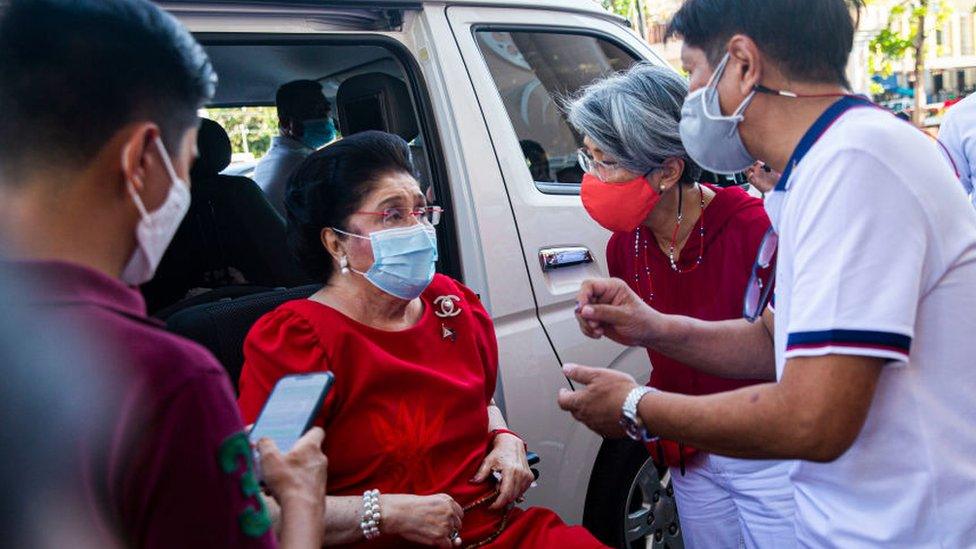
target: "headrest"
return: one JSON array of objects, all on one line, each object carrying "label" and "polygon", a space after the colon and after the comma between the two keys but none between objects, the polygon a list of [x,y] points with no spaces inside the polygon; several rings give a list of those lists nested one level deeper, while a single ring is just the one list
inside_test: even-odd
[{"label": "headrest", "polygon": [[198,132],[197,145],[199,155],[192,167],[191,172],[191,178],[205,177],[216,175],[222,171],[230,164],[232,151],[230,141],[227,133],[218,123],[202,117]]},{"label": "headrest", "polygon": [[416,117],[406,84],[400,79],[384,73],[367,73],[352,77],[342,82],[338,89],[336,99],[340,129],[343,135],[347,136],[367,130],[380,130],[398,135],[408,142],[414,139],[419,133]]}]

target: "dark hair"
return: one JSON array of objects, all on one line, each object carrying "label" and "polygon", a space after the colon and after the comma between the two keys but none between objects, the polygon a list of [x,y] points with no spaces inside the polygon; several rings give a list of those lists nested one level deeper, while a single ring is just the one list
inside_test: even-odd
[{"label": "dark hair", "polygon": [[83,164],[91,160],[121,127],[136,120],[151,120],[160,126],[164,143],[173,152],[186,131],[197,124],[197,110],[213,96],[217,79],[203,49],[176,19],[146,0],[13,0],[0,19],[0,138],[0,167],[12,179],[26,167],[56,160]]},{"label": "dark hair", "polygon": [[318,82],[310,80],[296,80],[280,86],[276,94],[276,106],[279,120],[301,120],[320,116],[316,111],[319,106],[324,104],[327,110],[331,108],[331,104],[324,98],[322,85]]},{"label": "dark hair", "polygon": [[725,54],[727,41],[736,34],[744,34],[753,39],[762,51],[780,64],[780,68],[786,76],[800,81],[836,83],[849,87],[845,70],[853,44],[854,26],[849,0],[686,0],[669,23],[667,36],[680,36],[686,44],[702,49],[714,68]]},{"label": "dark hair", "polygon": [[323,228],[332,227],[346,230],[346,220],[359,209],[364,198],[373,190],[378,179],[392,173],[405,173],[418,178],[408,144],[398,135],[377,131],[367,131],[347,137],[312,154],[297,168],[288,181],[285,203],[287,218],[287,240],[290,251],[305,271],[314,278],[327,282],[333,274],[333,260],[321,244],[320,235]]}]

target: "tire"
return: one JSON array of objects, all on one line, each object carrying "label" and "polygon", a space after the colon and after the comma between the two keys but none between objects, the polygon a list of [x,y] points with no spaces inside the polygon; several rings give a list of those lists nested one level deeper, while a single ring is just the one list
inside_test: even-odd
[{"label": "tire", "polygon": [[669,475],[666,468],[658,470],[642,444],[629,440],[605,440],[598,455],[588,488],[583,523],[599,540],[608,545],[624,549],[633,549],[649,547],[664,549],[683,549],[680,526]]}]

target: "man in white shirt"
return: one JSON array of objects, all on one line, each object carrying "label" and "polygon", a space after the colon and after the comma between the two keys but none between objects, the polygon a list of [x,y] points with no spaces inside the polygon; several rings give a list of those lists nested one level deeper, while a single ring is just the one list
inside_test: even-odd
[{"label": "man in white shirt", "polygon": [[[622,280],[587,280],[580,293],[579,323],[586,334],[649,347],[715,375],[778,380],[736,391],[700,397],[646,391],[624,373],[567,365],[567,375],[587,387],[559,393],[559,404],[596,431],[612,437],[627,433],[679,440],[706,451],[747,459],[797,459],[793,472],[797,543],[806,547],[976,547],[976,337],[976,213],[968,205],[954,173],[933,140],[861,98],[848,95],[844,69],[853,40],[853,25],[846,0],[687,0],[671,22],[671,32],[684,38],[682,57],[693,90],[683,109],[682,136],[694,161],[713,171],[739,171],[759,157],[782,176],[766,202],[777,240],[775,315],[767,309],[759,321],[709,322],[657,313],[633,294]],[[744,313],[754,317],[762,311],[762,288],[747,295]]]},{"label": "man in white shirt", "polygon": [[973,184],[973,173],[976,169],[976,93],[949,108],[939,131],[939,139],[949,152],[959,173],[959,178],[966,192],[976,206],[976,195]]},{"label": "man in white shirt", "polygon": [[267,153],[258,163],[255,169],[254,178],[266,195],[269,201],[281,215],[285,217],[284,200],[288,179],[298,166],[314,151],[335,139],[336,129],[331,113],[331,105],[323,95],[321,83],[309,80],[296,80],[283,85],[277,90],[276,99],[280,135],[273,138],[271,146]]}]

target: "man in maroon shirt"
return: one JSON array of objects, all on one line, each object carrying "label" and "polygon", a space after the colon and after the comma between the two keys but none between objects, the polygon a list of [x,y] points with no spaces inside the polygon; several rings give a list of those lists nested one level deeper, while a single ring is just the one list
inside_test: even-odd
[{"label": "man in maroon shirt", "polygon": [[[145,0],[13,0],[0,19],[0,221],[15,267],[44,287],[41,297],[23,298],[90,333],[112,348],[115,360],[103,369],[124,387],[122,402],[113,417],[111,445],[87,448],[80,457],[92,505],[105,532],[130,547],[267,547],[275,545],[269,518],[253,468],[250,447],[225,372],[204,348],[168,333],[146,316],[144,301],[134,287],[150,278],[189,205],[188,172],[195,153],[197,110],[212,96],[216,81],[208,58],[189,33],[171,17]],[[283,546],[318,547],[323,539],[326,463],[320,449],[323,433],[316,428],[284,456],[268,440],[259,442],[264,480],[282,508],[280,531]]]}]

